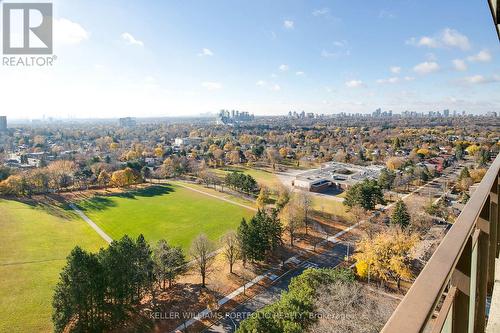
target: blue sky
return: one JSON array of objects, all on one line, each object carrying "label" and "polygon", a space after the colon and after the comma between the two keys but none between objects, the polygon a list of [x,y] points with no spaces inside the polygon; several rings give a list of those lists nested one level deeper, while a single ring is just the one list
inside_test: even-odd
[{"label": "blue sky", "polygon": [[55,0],[55,39],[54,52],[58,58],[53,68],[9,68],[0,66],[0,92],[2,100],[2,112],[14,118],[37,118],[43,115],[62,117],[175,116],[214,112],[222,108],[239,109],[262,115],[283,114],[291,110],[322,113],[355,112],[368,113],[379,107],[396,112],[407,110],[424,111],[448,108],[476,113],[500,110],[500,47],[486,1],[432,1],[428,0],[370,1],[254,0],[250,1],[194,0],[173,1]]}]

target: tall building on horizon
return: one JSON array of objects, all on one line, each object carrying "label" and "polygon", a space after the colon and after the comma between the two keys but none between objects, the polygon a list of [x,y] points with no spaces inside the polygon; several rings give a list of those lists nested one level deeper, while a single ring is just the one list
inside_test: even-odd
[{"label": "tall building on horizon", "polygon": [[7,117],[5,116],[0,116],[0,132],[5,131],[7,131]]}]

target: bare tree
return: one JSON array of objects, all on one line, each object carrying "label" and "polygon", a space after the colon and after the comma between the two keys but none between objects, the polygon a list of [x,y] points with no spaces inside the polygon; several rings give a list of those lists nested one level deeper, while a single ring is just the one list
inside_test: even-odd
[{"label": "bare tree", "polygon": [[375,333],[380,331],[397,305],[395,301],[391,300],[380,295],[376,295],[372,294],[366,290],[357,282],[345,282],[339,281],[332,284],[319,290],[315,304],[318,311],[319,321],[308,331],[319,333],[338,333],[345,332],[368,333]]},{"label": "bare tree", "polygon": [[212,253],[215,249],[213,242],[207,238],[206,234],[201,234],[194,239],[192,243],[190,252],[192,257],[194,258],[198,268],[200,275],[202,279],[202,287],[205,287],[206,276],[208,275],[209,269],[213,263],[214,257]]},{"label": "bare tree", "polygon": [[221,242],[223,246],[223,254],[225,258],[229,265],[229,270],[232,275],[233,272],[233,266],[240,256],[239,242],[236,231],[230,231],[221,237]]},{"label": "bare tree", "polygon": [[296,201],[298,206],[299,206],[303,213],[304,222],[305,226],[305,233],[308,234],[308,230],[309,222],[308,220],[309,214],[312,208],[312,198],[310,193],[308,192],[303,191],[299,191],[296,197]]},{"label": "bare tree", "polygon": [[293,246],[293,242],[296,234],[299,228],[303,227],[305,224],[305,220],[303,212],[302,207],[298,206],[294,199],[293,201],[287,203],[280,213],[280,218],[286,231],[287,231],[290,238],[290,246],[294,247]]}]

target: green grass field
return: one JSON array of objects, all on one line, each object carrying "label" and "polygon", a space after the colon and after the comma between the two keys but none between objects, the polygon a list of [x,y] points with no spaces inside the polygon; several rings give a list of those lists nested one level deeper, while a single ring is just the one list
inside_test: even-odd
[{"label": "green grass field", "polygon": [[53,289],[58,280],[60,271],[65,263],[65,258],[74,246],[79,245],[87,250],[96,251],[107,244],[86,223],[71,212],[52,205],[35,205],[0,199],[0,229],[2,233],[0,248],[0,332],[48,332],[52,331],[51,313],[52,309],[51,305]]},{"label": "green grass field", "polygon": [[223,177],[228,173],[234,171],[238,172],[242,172],[246,174],[251,175],[259,184],[264,185],[272,189],[276,189],[277,187],[281,185],[281,182],[276,175],[270,172],[263,170],[245,167],[229,167],[222,169],[216,169],[212,170],[217,174]]},{"label": "green grass field", "polygon": [[347,211],[346,206],[341,202],[336,201],[325,197],[313,197],[313,209],[319,212],[323,212],[334,215],[346,218],[350,218],[350,214]]},{"label": "green grass field", "polygon": [[174,245],[180,246],[188,253],[191,241],[200,233],[204,233],[212,240],[218,240],[226,231],[237,228],[242,217],[250,218],[254,214],[252,210],[230,203],[172,184],[172,185],[151,186],[147,189],[127,192],[123,194],[108,196],[97,196],[78,203],[82,210],[113,239],[117,239],[126,234],[135,238],[142,233],[149,242],[155,242],[162,238]]}]

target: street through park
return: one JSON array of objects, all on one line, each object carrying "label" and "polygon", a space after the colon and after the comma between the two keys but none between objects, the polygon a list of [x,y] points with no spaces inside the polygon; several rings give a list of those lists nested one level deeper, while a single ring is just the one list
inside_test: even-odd
[{"label": "street through park", "polygon": [[[333,268],[339,265],[344,259],[347,254],[347,245],[339,242],[334,245],[334,247],[322,253],[317,254],[298,264],[297,267],[285,273],[281,276],[274,278],[272,285],[263,292],[253,297],[226,314],[225,318],[217,322],[210,327],[204,330],[205,333],[212,332],[235,332],[240,322],[256,311],[278,300],[282,292],[286,290],[292,278],[299,275],[308,268]],[[353,251],[351,246],[350,252]]]}]

